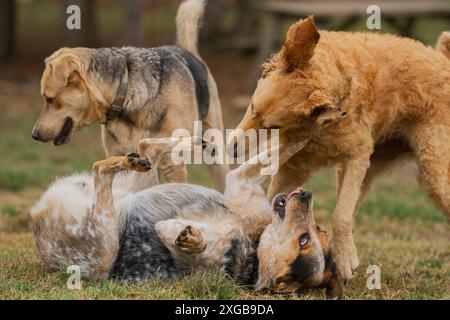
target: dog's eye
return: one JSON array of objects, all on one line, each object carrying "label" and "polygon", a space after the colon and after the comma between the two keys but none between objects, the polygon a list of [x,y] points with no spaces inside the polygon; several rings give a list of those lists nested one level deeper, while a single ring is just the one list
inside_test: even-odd
[{"label": "dog's eye", "polygon": [[302,249],[309,243],[310,239],[310,235],[307,233],[302,233],[304,234],[300,235],[299,240],[300,248]]},{"label": "dog's eye", "polygon": [[319,106],[315,108],[311,114],[312,117],[317,117],[323,114],[328,110],[327,106]]},{"label": "dog's eye", "polygon": [[53,105],[54,99],[53,97],[52,97],[46,97],[45,99],[47,104],[51,105],[52,103]]},{"label": "dog's eye", "polygon": [[283,198],[279,200],[278,205],[280,207],[284,207],[286,203],[286,199],[284,198]]}]

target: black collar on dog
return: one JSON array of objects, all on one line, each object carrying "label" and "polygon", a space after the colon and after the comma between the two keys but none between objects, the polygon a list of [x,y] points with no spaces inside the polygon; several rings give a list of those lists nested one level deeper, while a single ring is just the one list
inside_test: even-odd
[{"label": "black collar on dog", "polygon": [[128,79],[129,67],[127,62],[126,67],[124,73],[121,78],[119,86],[117,90],[115,99],[108,108],[106,114],[106,122],[110,121],[116,118],[121,116],[124,110],[124,105],[126,101],[127,94],[128,88]]}]

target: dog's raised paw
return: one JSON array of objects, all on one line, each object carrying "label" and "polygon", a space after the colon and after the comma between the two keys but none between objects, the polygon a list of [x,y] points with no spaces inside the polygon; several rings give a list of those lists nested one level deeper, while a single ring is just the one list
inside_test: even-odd
[{"label": "dog's raised paw", "polygon": [[131,169],[138,171],[147,171],[151,169],[151,164],[148,158],[141,158],[139,154],[135,153],[130,153],[126,156],[129,165]]},{"label": "dog's raised paw", "polygon": [[137,153],[129,153],[128,152],[127,157],[129,160],[130,161],[131,161],[130,159],[136,158],[140,158],[140,155]]},{"label": "dog's raised paw", "polygon": [[206,248],[206,244],[203,239],[201,232],[197,229],[189,225],[182,230],[176,239],[175,243],[180,249],[186,253],[202,253]]}]

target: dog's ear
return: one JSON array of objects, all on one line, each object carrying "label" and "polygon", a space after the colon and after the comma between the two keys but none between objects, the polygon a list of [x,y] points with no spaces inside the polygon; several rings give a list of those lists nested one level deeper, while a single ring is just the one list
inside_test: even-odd
[{"label": "dog's ear", "polygon": [[323,91],[318,89],[313,91],[310,95],[307,100],[309,112],[309,116],[311,120],[316,122],[319,126],[324,127],[328,126],[346,117],[347,113],[334,105]]},{"label": "dog's ear", "polygon": [[[323,276],[324,281],[321,287],[326,288],[326,295],[327,299],[341,299],[343,295],[343,286],[341,281],[337,270],[337,266],[333,259],[333,255],[331,250],[327,250],[326,253],[324,250],[325,260],[325,270]],[[321,239],[327,239],[323,235],[319,235]]]},{"label": "dog's ear", "polygon": [[48,64],[51,69],[51,75],[56,87],[61,88],[67,87],[68,83],[77,82],[80,78],[80,74],[78,66],[75,62],[73,56],[69,55],[64,55],[64,56],[54,59],[48,62]]},{"label": "dog's ear", "polygon": [[326,286],[326,295],[327,299],[342,299],[343,295],[343,287],[339,277],[337,274],[336,274],[331,277]]},{"label": "dog's ear", "polygon": [[299,21],[291,26],[287,34],[285,42],[281,52],[280,58],[286,69],[286,70],[291,71],[297,68],[300,68],[308,63],[313,55],[315,46],[319,40],[320,36],[314,22],[313,15],[307,18]]}]

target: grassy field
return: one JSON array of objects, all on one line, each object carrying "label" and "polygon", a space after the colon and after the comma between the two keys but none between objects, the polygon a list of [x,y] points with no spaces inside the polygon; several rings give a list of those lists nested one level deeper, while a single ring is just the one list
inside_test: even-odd
[{"label": "grassy field", "polygon": [[[68,290],[65,285],[68,275],[64,273],[49,273],[37,255],[29,223],[28,210],[51,181],[57,177],[88,169],[93,162],[103,157],[98,126],[88,128],[79,133],[69,145],[56,148],[52,145],[33,142],[29,134],[39,111],[39,100],[35,93],[37,82],[19,86],[3,84],[0,90],[0,126],[1,130],[0,151],[2,162],[0,169],[0,298],[5,299],[101,299],[135,298],[140,299],[225,299],[248,298],[275,299],[309,299],[324,298],[323,292],[315,291],[305,295],[261,295],[237,286],[229,279],[211,272],[192,276],[178,281],[161,283],[156,281],[138,285],[124,285],[112,281],[94,282],[83,282],[82,290]],[[436,210],[414,180],[414,167],[408,164],[382,180],[360,210],[357,217],[356,239],[361,259],[361,265],[358,276],[345,287],[345,297],[349,299],[369,298],[374,299],[450,299],[450,231],[441,214]],[[330,231],[330,213],[334,205],[334,178],[331,171],[325,171],[316,175],[306,186],[315,192],[317,220]],[[381,269],[382,286],[380,290],[369,290],[366,286],[366,268],[370,265],[378,265]],[[190,167],[190,181],[211,185],[209,174],[201,167]]]}]

